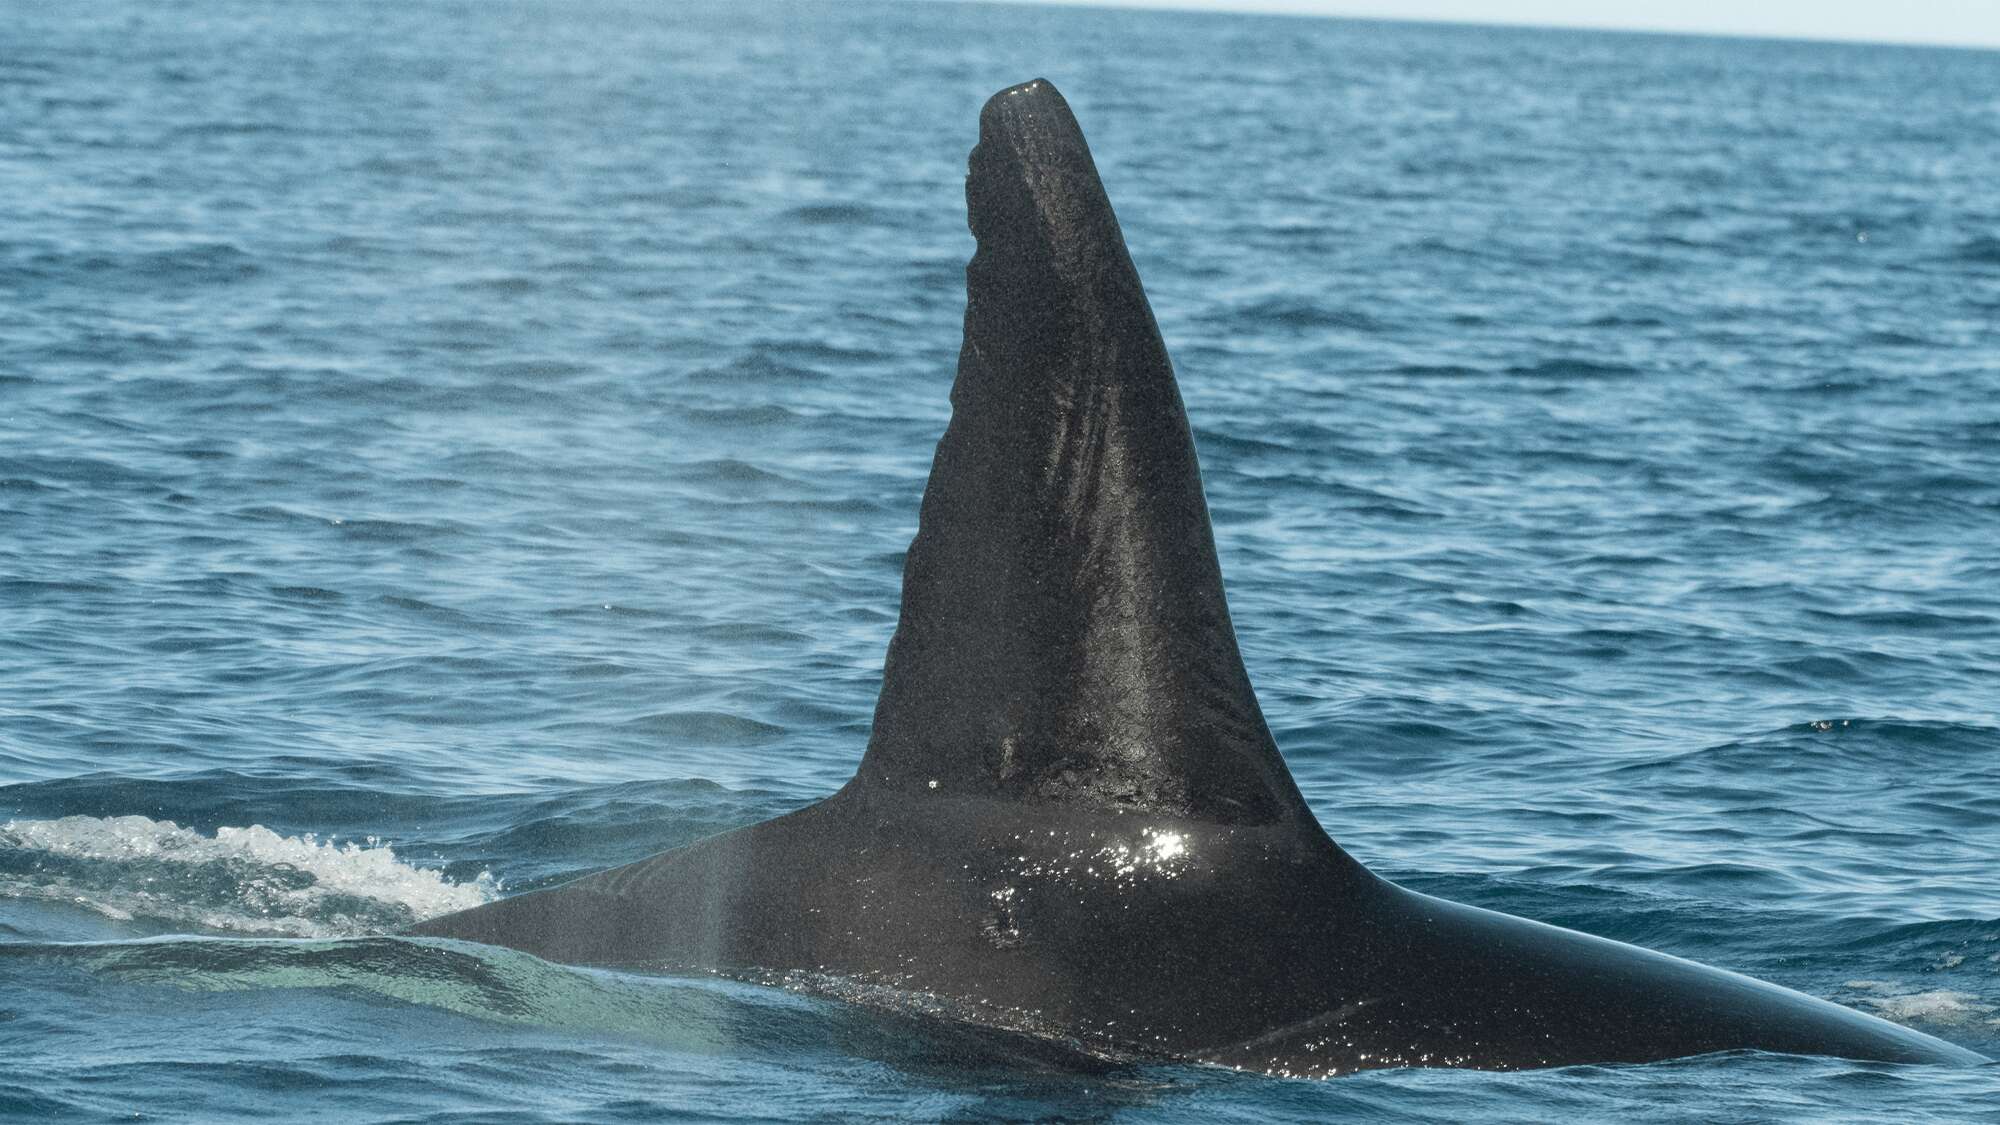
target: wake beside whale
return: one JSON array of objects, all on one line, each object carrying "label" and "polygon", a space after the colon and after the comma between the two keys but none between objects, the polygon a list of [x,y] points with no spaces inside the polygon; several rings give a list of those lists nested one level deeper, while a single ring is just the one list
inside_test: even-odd
[{"label": "wake beside whale", "polygon": [[1195,1060],[1286,1075],[1323,1076],[1392,1065],[1510,1068],[1655,1060],[1738,1048],[1920,1063],[1979,1063],[1982,1056],[1913,1030],[1780,987],[1658,953],[1407,891],[1374,875],[1335,844],[1307,808],[1269,733],[1236,648],[1189,428],[1164,346],[1079,127],[1055,87],[1040,79],[998,93],[985,105],[966,183],[970,225],[976,240],[951,422],[939,446],[905,568],[902,609],[867,750],[851,782],[804,810],[565,884],[428,921],[409,933],[505,945],[556,961],[651,970],[715,971],[765,980],[796,974],[929,997],[958,1019],[1067,1039],[1109,1056]]}]

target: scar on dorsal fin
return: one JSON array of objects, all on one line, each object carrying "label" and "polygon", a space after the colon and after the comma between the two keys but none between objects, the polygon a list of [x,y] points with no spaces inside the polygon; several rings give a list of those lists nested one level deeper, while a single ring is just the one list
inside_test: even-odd
[{"label": "scar on dorsal fin", "polygon": [[967,270],[967,308],[950,424],[938,448],[905,569],[901,618],[888,654],[871,740],[855,784],[1150,811],[1232,824],[1311,818],[1270,736],[1240,658],[1227,607],[1191,434],[1164,344],[1082,133],[1058,90],[1040,79],[1001,91],[985,105],[966,181],[969,221],[978,249]]}]

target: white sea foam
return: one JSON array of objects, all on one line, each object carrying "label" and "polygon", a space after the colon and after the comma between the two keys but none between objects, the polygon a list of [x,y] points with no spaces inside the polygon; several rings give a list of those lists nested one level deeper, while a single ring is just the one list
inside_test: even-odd
[{"label": "white sea foam", "polygon": [[1870,994],[1861,996],[1860,1000],[1886,1018],[1902,1023],[1967,1024],[1983,1022],[2000,1027],[2000,1019],[1993,1018],[1997,1006],[1984,1002],[1977,994],[1949,989],[1936,989],[1904,993],[1896,992],[1893,983],[1875,980],[1850,980],[1845,986],[1858,992]]},{"label": "white sea foam", "polygon": [[50,821],[16,820],[0,826],[0,896],[66,901],[119,921],[141,918],[208,931],[330,938],[390,931],[418,920],[483,903],[497,897],[497,885],[486,872],[468,883],[453,883],[437,871],[411,866],[378,840],[340,843],[311,836],[285,837],[261,826],[219,828],[214,836],[141,816],[106,818],[75,816]]}]

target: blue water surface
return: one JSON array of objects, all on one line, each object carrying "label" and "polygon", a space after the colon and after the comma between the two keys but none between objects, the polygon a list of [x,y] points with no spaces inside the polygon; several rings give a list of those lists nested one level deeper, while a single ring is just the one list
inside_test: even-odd
[{"label": "blue water surface", "polygon": [[2000,158],[2000,53],[988,5],[638,2],[105,2],[7,5],[0,68],[0,1119],[510,1121],[919,1119],[1521,1121],[1959,1120],[2000,1113],[2000,1074],[1754,1054],[1511,1074],[1401,1070],[1312,1084],[1189,1067],[1096,1064],[1051,1045],[734,982],[611,974],[384,936],[417,918],[542,885],[802,806],[842,783],[864,745],[925,474],[946,419],[964,298],[963,166],[987,94],[1039,74],[1063,88],[1082,120],[1182,376],[1245,658],[1281,746],[1323,824],[1356,857],[1409,886],[1738,969],[2000,1054]]}]

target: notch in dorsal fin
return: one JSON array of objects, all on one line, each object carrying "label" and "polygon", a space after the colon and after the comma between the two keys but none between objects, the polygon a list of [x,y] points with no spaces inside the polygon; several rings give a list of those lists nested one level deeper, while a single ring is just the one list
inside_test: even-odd
[{"label": "notch in dorsal fin", "polygon": [[1227,609],[1191,435],[1166,350],[1081,131],[1056,88],[1038,79],[996,94],[985,106],[967,180],[968,220],[979,246],[967,270],[968,303],[951,422],[938,448],[905,572],[902,615],[889,651],[871,741],[856,783],[1149,811],[1229,823],[1265,823],[1309,814],[1271,738],[1241,662]]}]

